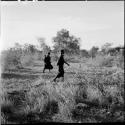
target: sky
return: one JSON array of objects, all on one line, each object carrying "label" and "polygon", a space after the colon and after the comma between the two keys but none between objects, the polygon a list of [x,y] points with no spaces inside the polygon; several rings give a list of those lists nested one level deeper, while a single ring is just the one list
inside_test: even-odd
[{"label": "sky", "polygon": [[1,43],[0,41],[1,50],[3,50],[14,46],[14,44],[18,42],[22,45],[26,43],[35,45],[39,45],[37,38],[39,37],[43,37],[48,45],[51,46],[53,45],[52,40],[52,38],[56,36],[57,31],[59,31],[64,28],[65,29],[69,30],[70,34],[81,38],[80,47],[81,49],[85,49],[89,50],[92,46],[96,46],[100,47],[106,43],[107,42],[113,43],[114,46],[119,45],[124,45],[124,1],[86,1],[88,2],[82,1],[44,1],[40,2],[2,2],[0,6],[1,32]]}]

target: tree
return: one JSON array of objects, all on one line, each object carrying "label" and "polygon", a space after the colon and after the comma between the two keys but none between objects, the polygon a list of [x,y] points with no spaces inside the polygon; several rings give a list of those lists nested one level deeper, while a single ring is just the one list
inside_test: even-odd
[{"label": "tree", "polygon": [[24,44],[23,51],[25,55],[26,53],[29,54],[34,54],[37,50],[35,45],[29,44]]},{"label": "tree", "polygon": [[48,53],[51,49],[45,42],[45,38],[40,37],[36,39],[39,41],[37,42],[39,42],[41,50],[42,50],[44,55]]},{"label": "tree", "polygon": [[76,38],[75,36],[69,34],[69,31],[65,29],[63,29],[57,32],[57,36],[53,38],[54,48],[54,52],[56,52],[56,53],[60,51],[62,49],[64,49],[65,53],[68,54],[78,54],[80,49],[80,43],[79,45],[80,38]]},{"label": "tree", "polygon": [[107,53],[113,44],[111,43],[107,43],[109,42],[105,43],[101,48],[101,52],[104,54],[108,54]]},{"label": "tree", "polygon": [[119,46],[115,46],[117,47],[113,47],[109,49],[108,48],[107,54],[110,54],[111,56],[115,56],[119,53],[120,55],[120,50],[122,54],[122,51],[123,47]]},{"label": "tree", "polygon": [[93,59],[95,57],[99,49],[98,47],[93,46],[90,50],[90,55]]},{"label": "tree", "polygon": [[87,50],[83,49],[81,51],[80,49],[81,56],[84,57],[89,57],[89,54]]}]

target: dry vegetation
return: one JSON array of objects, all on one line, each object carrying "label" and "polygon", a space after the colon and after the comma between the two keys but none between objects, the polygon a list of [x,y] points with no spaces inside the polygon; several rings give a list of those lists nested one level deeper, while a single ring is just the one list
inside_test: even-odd
[{"label": "dry vegetation", "polygon": [[[2,72],[1,77],[2,88],[1,103],[1,118],[2,124],[17,123],[32,123],[51,122],[80,123],[84,123],[115,122],[123,122],[124,120],[124,60],[123,56],[119,55],[115,56],[98,56],[93,59],[88,58],[70,62],[70,67],[65,66],[65,80],[63,83],[60,78],[56,83],[52,82],[53,78],[54,78],[58,71],[57,67],[55,62],[52,62],[54,69],[49,73],[47,70],[44,74],[42,73],[43,67],[43,61],[39,60],[33,56],[27,56],[28,57],[23,56],[22,61],[23,66],[19,68],[13,68],[6,61],[6,66],[1,67],[5,67]],[[30,66],[29,61],[31,64]]]}]

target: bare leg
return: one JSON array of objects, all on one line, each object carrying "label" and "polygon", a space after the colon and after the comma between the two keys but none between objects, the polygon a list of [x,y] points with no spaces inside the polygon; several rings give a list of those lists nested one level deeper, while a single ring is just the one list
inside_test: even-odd
[{"label": "bare leg", "polygon": [[57,76],[56,76],[53,81],[56,82]]},{"label": "bare leg", "polygon": [[55,82],[57,78],[60,78],[61,76],[60,72],[59,72],[56,77],[55,77],[53,81]]},{"label": "bare leg", "polygon": [[45,67],[43,70],[43,74],[45,71]]},{"label": "bare leg", "polygon": [[53,81],[56,82],[56,79],[59,78],[59,73],[54,79]]}]

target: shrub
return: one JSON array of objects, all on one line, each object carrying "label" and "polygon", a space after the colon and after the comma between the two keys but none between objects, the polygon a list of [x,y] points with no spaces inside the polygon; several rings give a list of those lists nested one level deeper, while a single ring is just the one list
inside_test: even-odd
[{"label": "shrub", "polygon": [[21,67],[21,55],[22,57],[21,52],[22,51],[14,49],[10,49],[8,50],[3,52],[2,55],[3,53],[2,58],[2,63],[3,71],[5,71],[12,68],[16,68]]},{"label": "shrub", "polygon": [[101,66],[110,67],[114,66],[113,65],[114,58],[110,56],[108,56],[103,59],[101,64],[99,65]]},{"label": "shrub", "polygon": [[22,65],[27,66],[32,66],[34,62],[34,58],[33,55],[27,54],[28,55],[24,55],[21,59]]}]

